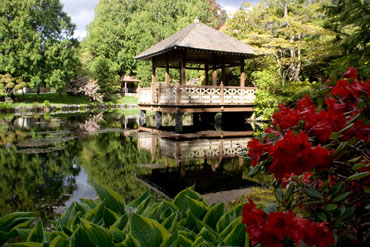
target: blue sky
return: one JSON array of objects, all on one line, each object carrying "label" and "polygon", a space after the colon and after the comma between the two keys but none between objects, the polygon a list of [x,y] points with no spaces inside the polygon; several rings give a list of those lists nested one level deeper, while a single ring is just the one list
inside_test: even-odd
[{"label": "blue sky", "polygon": [[[72,22],[77,25],[74,36],[81,39],[86,36],[86,26],[93,20],[94,16],[94,9],[98,1],[99,0],[60,0],[64,5],[64,11],[72,18]],[[222,6],[229,14],[238,9],[245,0],[216,0],[216,2]],[[255,3],[259,2],[259,0],[247,0],[248,2]]]}]

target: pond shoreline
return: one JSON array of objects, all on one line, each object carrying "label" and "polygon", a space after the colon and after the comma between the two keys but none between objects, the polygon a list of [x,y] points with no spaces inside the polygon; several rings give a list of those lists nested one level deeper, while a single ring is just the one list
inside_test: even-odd
[{"label": "pond shoreline", "polygon": [[87,111],[92,111],[96,110],[103,111],[110,109],[134,109],[138,108],[138,104],[103,104],[99,105],[68,105],[48,106],[50,107],[42,106],[20,106],[0,109],[0,114],[12,114],[16,116],[25,115],[44,114],[48,113],[49,114],[60,114],[75,113]]}]

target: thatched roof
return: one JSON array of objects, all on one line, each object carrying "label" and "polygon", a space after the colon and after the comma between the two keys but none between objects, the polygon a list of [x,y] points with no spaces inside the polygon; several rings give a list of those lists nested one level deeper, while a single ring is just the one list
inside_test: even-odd
[{"label": "thatched roof", "polygon": [[199,22],[194,22],[176,33],[153,46],[141,53],[134,58],[137,60],[148,60],[155,56],[180,48],[186,48],[184,49],[203,51],[221,54],[225,54],[241,56],[249,56],[255,54],[254,49],[250,46],[240,41]]}]

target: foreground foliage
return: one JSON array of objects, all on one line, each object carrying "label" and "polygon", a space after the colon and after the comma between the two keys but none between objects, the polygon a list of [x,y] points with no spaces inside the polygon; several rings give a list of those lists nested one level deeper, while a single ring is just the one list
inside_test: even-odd
[{"label": "foreground foliage", "polygon": [[[327,87],[320,92],[324,97],[319,97],[316,104],[307,96],[299,101],[294,109],[280,104],[278,111],[273,116],[272,126],[266,129],[260,138],[253,138],[248,144],[248,156],[253,168],[248,175],[254,175],[263,170],[273,174],[276,180],[274,184],[277,207],[272,207],[267,210],[268,215],[257,209],[252,201],[245,205],[243,222],[247,224],[247,231],[253,244],[262,243],[264,247],[269,246],[290,246],[304,242],[310,246],[332,246],[334,242],[333,233],[337,241],[337,246],[369,246],[370,242],[370,194],[369,184],[370,180],[370,79],[363,81],[358,80],[356,70],[351,67],[338,82],[328,80],[326,83]],[[294,211],[306,219],[297,218],[290,210]],[[310,232],[311,236],[306,236],[304,232]],[[249,215],[251,211],[255,212],[254,216]]]},{"label": "foreground foliage", "polygon": [[13,213],[0,218],[0,245],[16,236],[22,237],[24,242],[9,244],[9,246],[56,246],[60,247],[75,246],[100,246],[104,247],[115,246],[155,247],[176,246],[245,246],[249,246],[247,237],[241,219],[242,204],[237,205],[227,212],[223,204],[208,206],[200,195],[189,188],[182,191],[171,201],[154,199],[148,191],[127,205],[118,194],[107,187],[95,184],[96,193],[100,196],[98,201],[82,199],[80,203],[74,202],[61,216],[54,224],[54,230],[46,231],[40,218],[31,230],[29,226],[33,219],[31,213]]}]

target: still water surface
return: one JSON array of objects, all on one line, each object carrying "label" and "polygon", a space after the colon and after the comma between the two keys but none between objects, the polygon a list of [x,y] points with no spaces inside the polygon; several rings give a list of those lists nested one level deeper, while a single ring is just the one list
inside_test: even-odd
[{"label": "still water surface", "polygon": [[124,197],[126,201],[132,200],[149,188],[169,197],[173,196],[184,187],[194,185],[197,192],[210,195],[216,192],[247,187],[256,184],[245,179],[247,170],[243,165],[243,160],[238,157],[240,145],[245,146],[249,139],[238,137],[220,139],[215,137],[177,141],[163,133],[152,134],[138,131],[138,118],[131,116],[126,116],[121,112],[104,112],[99,113],[87,113],[47,116],[0,116],[0,216],[13,211],[34,211],[46,219],[52,218],[56,213],[80,198],[95,198],[96,195],[91,185],[95,182],[112,188]]}]

